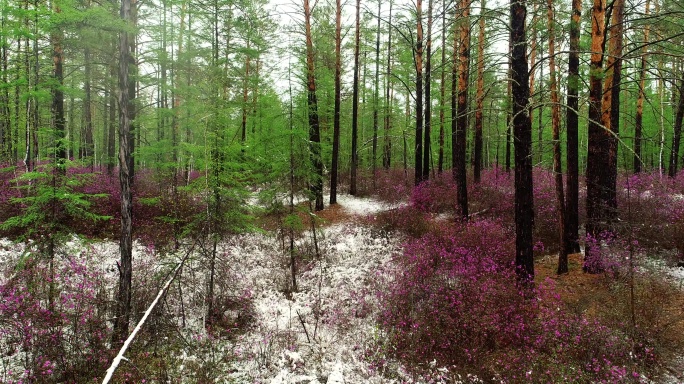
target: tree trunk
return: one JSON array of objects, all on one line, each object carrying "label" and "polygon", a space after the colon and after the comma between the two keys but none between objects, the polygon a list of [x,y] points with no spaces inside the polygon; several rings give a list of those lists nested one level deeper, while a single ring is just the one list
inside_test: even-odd
[{"label": "tree trunk", "polygon": [[[634,142],[633,149],[634,153],[633,162],[633,170],[635,174],[641,172],[642,168],[642,154],[643,108],[645,96],[645,83],[647,59],[649,40],[650,24],[646,23],[644,27],[644,44],[640,59],[639,80],[638,79],[639,89],[635,118],[635,123]],[[650,0],[646,0],[644,17],[648,19],[650,8]]]},{"label": "tree trunk", "polygon": [[672,145],[670,157],[668,173],[669,177],[673,178],[676,176],[678,168],[678,156],[681,138],[682,125],[682,121],[684,117],[684,73],[680,82],[679,93],[679,100],[677,106],[677,110],[674,124],[674,128]]},{"label": "tree trunk", "polygon": [[624,0],[614,0],[611,16],[611,26],[609,32],[609,48],[603,95],[602,106],[602,122],[608,142],[608,160],[606,172],[607,178],[605,192],[608,205],[606,214],[613,219],[617,213],[617,196],[616,192],[618,139],[619,131],[620,89],[622,62],[623,36],[624,4]]},{"label": "tree trunk", "polygon": [[[606,225],[608,205],[607,196],[605,192],[607,176],[609,136],[601,124],[602,100],[603,86],[602,88],[605,29],[605,0],[594,0],[592,10],[592,29],[590,75],[588,138],[587,169],[587,215],[586,232],[591,238],[596,239],[607,229]],[[603,269],[598,261],[590,264],[585,263],[584,269],[589,272],[599,272]]]},{"label": "tree trunk", "polygon": [[479,183],[481,178],[482,158],[483,132],[483,112],[484,90],[484,50],[485,28],[485,19],[483,14],[486,6],[485,0],[482,0],[478,24],[479,28],[478,39],[478,52],[477,75],[476,107],[475,120],[474,155],[473,167],[474,175],[474,182]]},{"label": "tree trunk", "polygon": [[[109,128],[107,134],[108,138],[107,151],[107,172],[109,175],[113,175],[116,160],[115,156],[116,150],[116,128],[118,124],[116,120],[116,108],[118,101],[118,97],[115,92],[113,85],[111,85],[109,104]],[[117,69],[113,64],[110,68],[110,75],[113,80],[117,75]]]},{"label": "tree trunk", "polygon": [[173,167],[172,176],[172,192],[175,197],[178,185],[179,157],[180,128],[179,127],[181,116],[180,117],[182,101],[178,90],[181,83],[181,71],[178,67],[185,61],[182,60],[185,28],[186,1],[181,2],[180,17],[180,23],[178,35],[178,47],[176,51],[176,59],[177,63],[173,66],[172,72],[173,76],[172,81],[173,85],[172,100],[173,111],[171,129],[171,136],[172,158],[171,162]]},{"label": "tree trunk", "polygon": [[[0,163],[10,162],[12,150],[11,120],[9,102],[9,87],[4,87],[0,96]],[[0,43],[0,59],[2,62],[2,80],[3,84],[8,84],[8,43],[6,34],[3,33]],[[6,27],[6,16],[4,11],[1,16],[0,25],[0,29],[4,31]]]},{"label": "tree trunk", "polygon": [[[129,169],[131,186],[135,178],[135,151],[136,145],[135,134],[141,134],[136,123],[137,112],[135,102],[137,95],[137,80],[138,72],[136,55],[137,45],[136,36],[135,34],[129,38],[130,61],[131,60],[128,79],[128,89],[129,95],[128,100],[129,104],[128,111],[130,122],[130,129],[128,143],[130,147],[129,152]],[[130,11],[130,22],[132,27],[135,28],[137,24],[137,0],[130,0],[131,4]]]},{"label": "tree trunk", "polygon": [[390,5],[388,23],[387,63],[386,74],[386,106],[384,126],[384,136],[383,159],[383,167],[389,171],[391,164],[391,139],[390,132],[391,126],[392,104],[391,91],[392,87],[391,76],[391,59],[392,37],[392,10],[393,2],[390,0]]},{"label": "tree trunk", "polygon": [[423,157],[423,170],[422,172],[423,180],[429,179],[430,167],[431,143],[431,63],[432,31],[433,0],[429,0],[428,4],[427,37],[426,51],[425,72],[425,121],[424,134]]},{"label": "tree trunk", "polygon": [[[134,59],[131,54],[129,32],[125,30],[120,32],[119,47],[119,70],[118,75],[119,99],[119,179],[121,190],[121,220],[120,243],[119,284],[116,305],[116,315],[112,337],[112,346],[119,346],[126,338],[128,331],[130,317],[132,270],[132,198],[131,187],[132,179],[130,167],[131,163],[130,143],[131,135],[130,87],[129,71],[133,65]],[[121,0],[120,16],[123,22],[129,26],[132,22],[132,0]]]},{"label": "tree trunk", "polygon": [[552,113],[553,166],[555,178],[555,188],[557,204],[556,208],[559,226],[558,228],[559,240],[559,255],[557,273],[562,274],[568,272],[568,257],[567,244],[565,236],[565,204],[561,157],[560,125],[560,105],[559,101],[555,59],[555,16],[553,0],[547,0],[547,4],[549,43],[549,60],[550,94]]},{"label": "tree trunk", "polygon": [[[48,225],[51,233],[55,233],[61,210],[58,210],[56,195],[56,191],[57,187],[60,183],[61,176],[66,174],[66,161],[67,155],[66,144],[64,102],[64,94],[63,90],[64,80],[63,66],[64,60],[62,44],[63,38],[61,27],[59,23],[52,28],[54,28],[50,36],[50,41],[52,46],[53,76],[54,82],[52,86],[52,105],[51,109],[54,146],[54,164],[56,168],[56,172],[51,175],[52,192],[49,204],[51,212]],[[55,251],[55,238],[50,235],[47,246],[47,254],[49,262],[49,280],[48,307],[52,312],[54,309],[54,302],[56,293],[54,265]],[[58,3],[54,7],[54,13],[58,15],[62,13]]]},{"label": "tree trunk", "polygon": [[578,120],[579,62],[579,47],[581,12],[582,6],[581,0],[572,0],[572,14],[570,24],[570,48],[568,68],[567,102],[566,117],[567,140],[566,145],[567,149],[567,191],[565,212],[566,216],[565,228],[566,248],[569,253],[576,253],[580,251],[578,234],[579,226],[579,180],[578,147]]},{"label": "tree trunk", "polygon": [[442,31],[441,38],[442,42],[441,53],[441,68],[440,91],[440,111],[439,118],[440,122],[439,135],[438,170],[438,174],[442,174],[444,167],[445,122],[446,96],[446,67],[447,69],[446,60],[446,23],[447,3],[443,1],[442,16]]},{"label": "tree trunk", "polygon": [[514,128],[515,164],[515,209],[516,249],[515,266],[519,279],[525,282],[532,282],[534,277],[533,250],[533,231],[534,221],[533,198],[532,161],[531,155],[532,139],[532,131],[529,113],[529,76],[526,52],[526,35],[525,31],[526,5],[524,0],[513,0],[510,5],[511,23],[512,67],[513,124]]},{"label": "tree trunk", "polygon": [[466,154],[468,119],[468,99],[470,48],[470,4],[469,0],[463,0],[459,2],[460,19],[459,32],[458,37],[459,41],[458,80],[458,101],[456,115],[456,142],[452,150],[455,152],[454,161],[454,175],[457,186],[457,205],[459,208],[461,218],[467,220],[469,215],[468,210],[468,203],[466,173]]},{"label": "tree trunk", "polygon": [[506,113],[506,136],[505,159],[505,169],[506,173],[510,173],[511,161],[511,148],[512,136],[513,104],[512,102],[513,98],[512,91],[512,56],[513,48],[512,41],[509,37],[508,56],[508,70],[507,93],[507,99],[508,103]]},{"label": "tree trunk", "polygon": [[251,63],[251,58],[249,53],[250,47],[250,41],[247,37],[246,45],[247,51],[245,59],[245,73],[243,83],[243,102],[242,111],[241,134],[241,143],[245,144],[246,138],[246,132],[248,108],[249,84],[250,69]]},{"label": "tree trunk", "polygon": [[423,45],[422,8],[422,0],[416,0],[416,13],[417,25],[416,43],[414,53],[414,57],[416,77],[416,117],[415,140],[415,185],[419,185],[424,180],[423,167],[423,147],[422,143],[423,139],[423,53]]},{"label": "tree trunk", "polygon": [[332,156],[330,188],[330,204],[336,204],[337,194],[339,153],[340,139],[340,121],[341,99],[341,37],[341,17],[342,9],[341,0],[336,0],[336,21],[335,44],[335,77],[334,79],[335,89],[333,135]]},{"label": "tree trunk", "polygon": [[93,155],[94,148],[93,135],[92,110],[91,74],[90,52],[88,48],[86,48],[84,54],[85,77],[84,88],[84,109],[85,131],[85,138],[84,142],[85,146],[84,154],[87,162],[92,168],[95,162]]},{"label": "tree trunk", "polygon": [[316,88],[314,62],[314,55],[311,28],[311,11],[309,7],[309,0],[304,0],[304,12],[305,20],[307,76],[307,96],[309,131],[309,147],[311,162],[315,173],[310,183],[309,189],[315,200],[315,210],[319,211],[324,208],[323,197],[323,166],[321,156],[321,152],[319,122]]},{"label": "tree trunk", "polygon": [[350,187],[350,195],[357,195],[357,178],[358,156],[357,142],[358,140],[358,109],[359,87],[359,61],[360,39],[360,0],[356,1],[355,37],[354,60],[353,89],[352,112],[352,126],[351,149],[351,164]]},{"label": "tree trunk", "polygon": [[380,75],[379,71],[380,59],[380,39],[381,17],[381,6],[382,2],[378,0],[377,28],[376,35],[376,47],[375,70],[375,76],[373,108],[373,126],[372,149],[372,178],[373,188],[375,191],[376,182],[377,160],[378,125],[379,95],[379,83]]}]

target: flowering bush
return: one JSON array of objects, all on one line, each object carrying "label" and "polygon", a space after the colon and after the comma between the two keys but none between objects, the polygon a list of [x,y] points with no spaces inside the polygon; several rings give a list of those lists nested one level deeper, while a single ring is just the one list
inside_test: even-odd
[{"label": "flowering bush", "polygon": [[11,273],[11,277],[0,286],[0,345],[1,350],[0,365],[4,367],[0,372],[0,382],[30,382],[43,383],[66,382],[85,382],[102,374],[110,358],[106,343],[109,332],[106,322],[107,314],[107,299],[104,293],[104,282],[99,266],[86,263],[84,258],[69,258],[59,263],[52,272],[47,264],[29,256],[18,270]]},{"label": "flowering bush", "polygon": [[502,380],[506,382],[581,382],[586,381],[627,382],[639,377],[634,371],[635,361],[631,359],[629,338],[619,332],[566,310],[550,281],[537,287],[532,296],[518,287],[512,264],[514,252],[513,235],[501,222],[485,219],[450,228],[443,227],[405,244],[403,257],[399,259],[396,271],[388,278],[390,289],[380,295],[382,311],[379,321],[387,335],[388,351],[418,371],[425,370],[431,360],[437,367],[450,367],[453,373],[474,374],[486,380]]}]

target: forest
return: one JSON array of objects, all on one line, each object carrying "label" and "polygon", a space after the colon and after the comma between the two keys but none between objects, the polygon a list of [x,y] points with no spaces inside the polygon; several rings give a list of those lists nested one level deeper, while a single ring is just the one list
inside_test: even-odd
[{"label": "forest", "polygon": [[684,381],[684,175],[679,168],[684,102],[684,3],[678,0],[509,0],[0,0],[0,383],[258,383],[281,384],[406,383],[676,383]]}]

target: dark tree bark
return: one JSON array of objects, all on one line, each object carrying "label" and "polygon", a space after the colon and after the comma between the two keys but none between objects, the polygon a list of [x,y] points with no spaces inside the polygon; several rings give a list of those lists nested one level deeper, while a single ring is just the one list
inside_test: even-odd
[{"label": "dark tree bark", "polygon": [[429,179],[430,167],[431,143],[431,64],[432,32],[433,0],[429,0],[428,3],[427,38],[426,49],[425,72],[425,121],[424,134],[423,157],[423,170],[422,172],[423,180]]},{"label": "dark tree bark", "polygon": [[[118,97],[114,89],[114,86],[110,84],[111,89],[110,92],[110,97],[108,101],[108,115],[109,113],[108,122],[109,125],[107,133],[108,140],[107,143],[107,173],[112,176],[116,162],[116,128],[118,124],[116,116],[116,107],[118,103]],[[110,65],[110,75],[113,80],[117,75],[117,69],[114,65]]]},{"label": "dark tree bark", "polygon": [[566,122],[567,138],[566,146],[567,166],[567,190],[565,211],[566,215],[565,231],[566,229],[566,250],[571,253],[576,253],[580,251],[578,234],[579,224],[579,174],[578,151],[578,119],[579,61],[579,47],[581,12],[582,5],[581,0],[572,0],[572,14],[570,24],[570,49],[568,67]]},{"label": "dark tree bark", "polygon": [[529,77],[527,57],[525,22],[527,13],[525,0],[512,0],[510,4],[511,26],[512,64],[511,68],[512,81],[514,141],[515,151],[515,216],[516,238],[516,254],[515,261],[516,271],[521,281],[532,282],[534,277],[533,250],[533,231],[534,221],[533,198],[532,161],[531,157],[532,131],[529,110]]},{"label": "dark tree bark", "polygon": [[466,164],[466,154],[468,119],[468,99],[470,48],[470,0],[463,0],[459,2],[460,21],[458,37],[459,41],[459,46],[458,53],[459,57],[458,64],[458,100],[456,114],[456,141],[453,148],[454,156],[454,176],[457,186],[457,205],[459,208],[461,218],[467,220],[469,215],[468,206]]},{"label": "dark tree bark", "polygon": [[359,61],[360,39],[360,0],[357,0],[356,5],[355,38],[354,61],[353,88],[352,113],[352,126],[351,149],[351,164],[350,187],[350,195],[357,195],[357,178],[358,156],[357,142],[358,140],[358,109],[359,87]]},{"label": "dark tree bark", "polygon": [[[63,67],[64,63],[63,48],[62,49],[63,34],[59,26],[54,26],[55,29],[51,35],[53,67],[53,75],[55,83],[52,89],[52,115],[54,127],[55,153],[57,166],[64,172],[63,166],[67,156],[66,145],[66,132],[65,127],[66,125],[64,107],[64,93],[63,89],[64,79]],[[57,4],[53,9],[56,14],[62,13],[60,8]]]},{"label": "dark tree bark", "polygon": [[684,73],[680,82],[679,93],[679,100],[677,105],[677,109],[674,127],[673,140],[671,149],[668,173],[669,177],[673,178],[676,176],[678,168],[678,163],[679,149],[681,140],[682,122],[684,115]]},{"label": "dark tree bark", "polygon": [[334,83],[335,89],[333,133],[332,155],[331,164],[330,197],[330,204],[336,204],[337,195],[339,158],[340,134],[340,121],[341,99],[341,13],[342,7],[341,0],[336,0],[336,21],[335,44],[335,74]]},{"label": "dark tree bark", "polygon": [[[605,0],[594,0],[591,14],[592,32],[590,74],[588,138],[587,169],[587,216],[586,231],[588,236],[597,239],[607,228],[606,221],[608,217],[608,204],[606,191],[607,187],[608,149],[610,139],[608,131],[601,123],[603,85],[602,87],[605,34]],[[592,261],[591,265],[585,263],[584,269],[589,272],[600,272],[602,268],[599,264]]]},{"label": "dark tree bark", "polygon": [[565,236],[565,202],[561,158],[560,123],[560,109],[555,59],[555,16],[553,0],[547,0],[548,29],[549,39],[549,58],[550,94],[552,113],[553,166],[555,179],[555,188],[557,204],[556,210],[558,215],[559,255],[557,273],[562,274],[568,272],[568,257],[567,244]]},{"label": "dark tree bark", "polygon": [[414,57],[416,77],[416,117],[415,140],[415,185],[419,184],[424,180],[423,169],[423,122],[423,46],[422,7],[422,0],[416,0],[416,12],[417,24],[416,43],[414,51]]},{"label": "dark tree bark", "polygon": [[[640,173],[642,168],[642,155],[643,107],[645,96],[645,84],[647,57],[648,51],[650,24],[646,23],[644,27],[644,45],[640,60],[639,79],[639,90],[635,118],[634,146],[633,169],[634,173]],[[648,18],[650,10],[650,0],[646,0],[644,17]]]},{"label": "dark tree bark", "polygon": [[310,183],[310,190],[315,200],[315,210],[319,211],[324,208],[323,195],[323,165],[321,156],[320,135],[318,109],[316,93],[316,87],[314,63],[314,54],[311,30],[311,11],[309,5],[309,0],[304,0],[305,32],[306,42],[307,82],[307,96],[309,131],[309,148],[311,161],[314,172],[313,179]]},{"label": "dark tree bark", "polygon": [[[130,84],[130,72],[134,59],[131,54],[130,45],[131,38],[128,31],[124,30],[119,33],[119,68],[118,75],[119,95],[118,99],[119,109],[119,179],[121,191],[121,216],[119,278],[119,283],[116,304],[116,314],[112,336],[112,346],[119,346],[126,338],[130,321],[132,268],[132,194],[131,190],[132,178],[130,167],[131,163],[131,148],[129,141],[132,137],[130,132],[131,128],[130,94],[129,90]],[[132,21],[132,0],[121,0],[120,15],[123,22],[130,25]]]},{"label": "dark tree bark", "polygon": [[[243,83],[243,103],[242,110],[241,133],[241,142],[244,144],[246,140],[247,123],[249,92],[249,81],[251,62],[251,57],[249,51],[245,56],[245,71]],[[248,52],[250,48],[250,40],[251,39],[247,38],[246,46]]]},{"label": "dark tree bark", "polygon": [[[138,71],[136,55],[137,47],[137,37],[134,33],[129,40],[129,46],[131,62],[128,79],[128,91],[129,95],[128,99],[129,105],[128,110],[130,121],[130,129],[128,142],[129,148],[129,169],[131,182],[131,186],[135,178],[135,151],[136,145],[135,134],[139,136],[140,132],[136,123],[137,111],[135,101],[137,97],[137,81]],[[137,23],[137,0],[130,0],[131,4],[130,11],[130,22],[132,27],[136,27]]]},{"label": "dark tree bark", "polygon": [[379,84],[380,74],[379,70],[380,60],[380,40],[381,18],[381,9],[382,1],[378,1],[377,27],[376,36],[376,46],[375,69],[374,95],[373,106],[373,126],[372,149],[372,157],[373,189],[375,189],[376,183],[377,159],[378,130],[379,96]]},{"label": "dark tree bark", "polygon": [[[10,108],[9,87],[3,87],[0,97],[0,163],[10,162],[13,163],[14,161],[10,161],[12,152],[12,141]],[[3,34],[0,43],[0,59],[2,63],[2,80],[3,84],[8,84],[8,43],[6,34]],[[5,30],[6,26],[6,15],[2,12],[0,23],[0,30]]]},{"label": "dark tree bark", "polygon": [[508,50],[509,54],[508,65],[507,97],[508,104],[506,114],[506,135],[505,158],[505,172],[509,174],[511,166],[511,153],[512,131],[512,121],[513,117],[512,114],[513,106],[512,99],[513,101],[512,88],[512,55],[513,49],[512,42],[509,37],[509,45]]},{"label": "dark tree bark", "polygon": [[84,109],[85,131],[85,138],[84,142],[85,146],[84,154],[87,162],[92,167],[96,161],[93,157],[94,145],[93,139],[92,104],[91,77],[92,79],[91,70],[91,63],[90,52],[88,48],[86,48],[84,54],[84,67],[85,72],[84,87]]},{"label": "dark tree bark", "polygon": [[392,89],[391,74],[391,60],[392,38],[392,10],[393,2],[390,1],[389,15],[388,20],[388,32],[387,55],[386,80],[386,108],[384,120],[384,136],[383,159],[383,166],[385,169],[389,169],[391,165],[391,138],[390,134],[391,126],[392,104],[392,97],[391,93]]},{"label": "dark tree bark", "polygon": [[481,12],[478,23],[479,28],[478,37],[478,51],[476,104],[474,142],[474,157],[473,162],[474,182],[479,183],[481,178],[482,158],[483,136],[483,112],[484,90],[484,60],[485,26],[485,19],[483,13],[486,5],[485,0],[481,0]]},{"label": "dark tree bark", "polygon": [[447,3],[443,1],[442,16],[442,32],[441,37],[442,41],[441,54],[441,68],[440,91],[440,110],[439,119],[440,121],[439,136],[438,165],[438,174],[442,174],[444,167],[444,156],[445,134],[445,120],[446,98],[446,33],[447,26],[446,21]]}]

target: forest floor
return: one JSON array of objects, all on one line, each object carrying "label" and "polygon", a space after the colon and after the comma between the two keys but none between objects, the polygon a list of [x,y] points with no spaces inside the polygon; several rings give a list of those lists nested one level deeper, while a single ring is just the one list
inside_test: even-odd
[{"label": "forest floor", "polygon": [[[463,377],[449,372],[449,368],[429,365],[422,371],[427,373],[419,378],[387,354],[384,331],[374,322],[380,310],[377,295],[386,289],[401,253],[402,235],[389,233],[369,224],[378,213],[397,207],[375,199],[341,195],[337,204],[317,213],[317,238],[313,239],[308,213],[299,213],[303,226],[295,241],[299,259],[295,291],[288,265],[287,235],[277,231],[279,221],[272,218],[261,223],[265,231],[240,235],[220,245],[220,267],[226,268],[232,278],[218,284],[229,285],[235,294],[252,300],[250,308],[226,307],[224,317],[236,323],[236,333],[227,337],[217,337],[205,328],[205,308],[202,300],[192,299],[201,296],[207,276],[200,274],[201,258],[188,261],[184,274],[192,277],[178,284],[182,302],[170,295],[165,303],[176,316],[171,321],[177,323],[182,316],[184,344],[165,357],[173,361],[165,375],[193,382],[201,382],[210,375],[217,382],[281,384],[399,383],[484,382],[473,376]],[[582,273],[582,254],[570,255],[570,273],[560,276],[555,275],[556,256],[538,257],[535,267],[537,283],[551,279],[569,309],[594,314],[616,313],[623,317],[629,316],[631,308],[638,308],[640,317],[652,322],[647,326],[667,328],[671,333],[684,339],[684,269],[670,267],[660,264],[649,266],[649,271],[658,271],[656,283],[649,281],[650,292],[640,289],[631,307],[628,299],[615,302],[615,284],[608,284],[605,276]],[[67,244],[67,253],[84,257],[95,255],[88,263],[103,270],[109,290],[115,289],[118,245],[114,242],[83,243],[75,240]],[[144,271],[137,278],[139,284],[146,284],[178,255],[159,260],[149,248],[137,246],[134,254],[136,271]],[[653,381],[660,383],[684,383],[684,358],[674,353],[669,356],[669,372]],[[0,247],[0,266],[5,272],[22,252],[21,245],[3,241]],[[4,372],[21,366],[21,353],[1,357],[0,383]],[[142,296],[137,310],[141,311],[152,299]],[[250,326],[239,329],[237,324],[249,317]],[[134,349],[128,358],[136,365]],[[144,339],[136,342],[149,345],[150,340]]]}]

